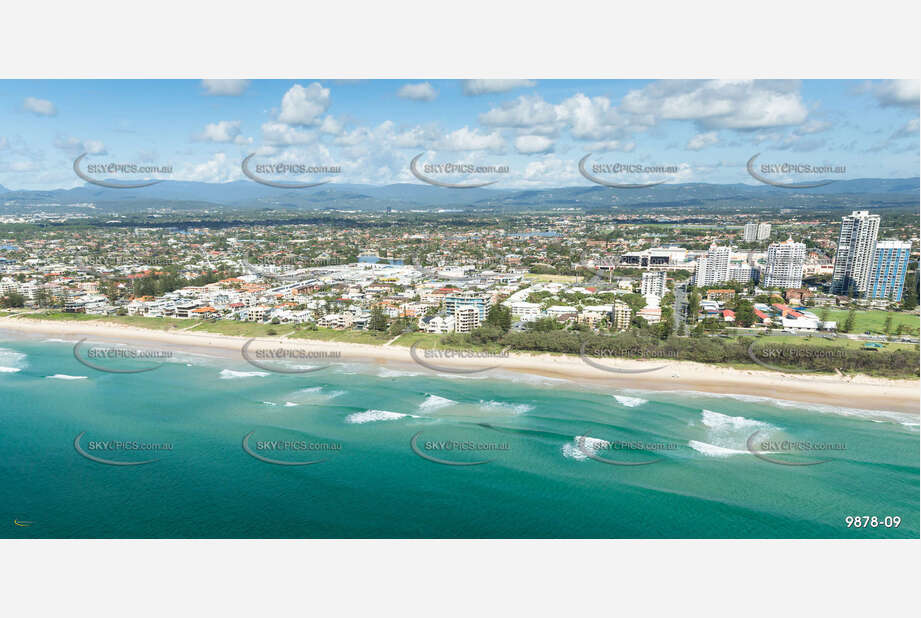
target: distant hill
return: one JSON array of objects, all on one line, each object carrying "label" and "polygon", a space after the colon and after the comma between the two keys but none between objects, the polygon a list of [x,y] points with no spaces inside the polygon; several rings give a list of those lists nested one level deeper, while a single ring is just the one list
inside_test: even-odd
[{"label": "distant hill", "polygon": [[88,184],[76,188],[38,191],[0,189],[5,204],[27,206],[47,204],[69,205],[91,203],[116,211],[173,206],[186,210],[204,209],[215,206],[226,206],[243,209],[285,208],[309,210],[335,208],[372,210],[395,209],[571,207],[582,208],[697,206],[711,203],[788,204],[792,207],[805,207],[814,202],[861,203],[874,200],[896,204],[917,201],[921,178],[899,179],[862,179],[838,181],[822,187],[807,189],[784,189],[761,184],[719,184],[697,183],[664,184],[642,189],[614,189],[586,183],[582,186],[527,190],[483,188],[456,190],[420,184],[401,183],[381,186],[331,183],[307,189],[279,189],[244,180],[225,183],[169,181],[138,189],[111,189]]}]

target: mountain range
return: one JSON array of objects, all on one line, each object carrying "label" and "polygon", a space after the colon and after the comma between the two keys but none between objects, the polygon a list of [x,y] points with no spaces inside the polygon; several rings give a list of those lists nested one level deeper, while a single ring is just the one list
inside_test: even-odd
[{"label": "mountain range", "polygon": [[215,205],[240,209],[360,209],[364,210],[403,209],[504,208],[548,207],[599,208],[649,206],[688,206],[739,201],[753,205],[766,204],[787,204],[791,207],[807,206],[811,203],[877,201],[895,204],[917,204],[919,195],[919,177],[899,179],[861,179],[837,181],[825,186],[807,189],[788,189],[759,184],[724,184],[690,183],[663,184],[639,189],[616,189],[593,185],[528,190],[480,188],[458,190],[419,184],[392,184],[383,186],[333,183],[305,189],[280,189],[245,180],[223,183],[211,183],[167,180],[151,186],[137,189],[111,189],[90,184],[68,189],[38,190],[10,190],[0,185],[0,199],[6,207],[25,206],[67,206],[92,203],[107,210],[124,211],[171,206],[186,210],[206,209]]}]

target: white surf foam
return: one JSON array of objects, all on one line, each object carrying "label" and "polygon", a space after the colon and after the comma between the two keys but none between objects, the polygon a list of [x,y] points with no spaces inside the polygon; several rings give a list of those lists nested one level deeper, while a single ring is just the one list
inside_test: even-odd
[{"label": "white surf foam", "polygon": [[293,394],[298,395],[304,394],[313,395],[319,395],[331,399],[345,394],[345,391],[338,390],[332,391],[325,391],[323,386],[318,386],[316,387],[310,387],[302,389]]},{"label": "white surf foam", "polygon": [[595,455],[599,449],[611,445],[608,441],[588,436],[575,436],[571,442],[564,444],[561,450],[564,457],[580,461],[584,461],[589,458],[589,454]]},{"label": "white surf foam", "polygon": [[361,424],[379,421],[388,421],[397,420],[410,415],[395,412],[380,410],[366,410],[368,411],[348,415],[345,420],[349,424]]},{"label": "white surf foam", "polygon": [[423,375],[421,373],[409,371],[392,369],[390,368],[383,367],[379,368],[377,373],[378,377],[386,378],[393,377],[410,377]]},{"label": "white surf foam", "polygon": [[270,374],[266,372],[256,371],[238,371],[227,369],[223,369],[220,373],[220,379],[235,379],[251,377],[264,377]]},{"label": "white surf foam", "polygon": [[761,428],[765,429],[773,427],[770,424],[760,421],[739,416],[731,416],[705,409],[702,410],[701,419],[704,425],[712,429],[719,431],[724,431],[728,429],[753,429]]},{"label": "white surf foam", "polygon": [[27,355],[8,348],[0,348],[0,365],[2,365],[0,372],[7,373],[14,373],[19,371],[27,365],[26,361]]},{"label": "white surf foam", "polygon": [[741,454],[748,454],[747,450],[741,450],[728,448],[715,445],[704,442],[694,440],[690,440],[688,444],[694,450],[707,456],[714,457],[726,457]]},{"label": "white surf foam", "polygon": [[618,403],[627,407],[636,407],[648,403],[648,400],[641,398],[637,397],[633,397],[621,395],[612,395]]},{"label": "white surf foam", "polygon": [[49,379],[72,380],[80,380],[87,379],[87,376],[75,376],[63,374],[56,374],[49,376],[45,377]]},{"label": "white surf foam", "polygon": [[527,404],[517,404],[505,402],[500,402],[492,400],[488,401],[481,400],[480,405],[483,409],[494,411],[510,412],[516,415],[522,415],[534,409],[533,405]]},{"label": "white surf foam", "polygon": [[419,411],[431,411],[448,406],[455,405],[458,403],[453,400],[435,395],[429,395],[419,406]]},{"label": "white surf foam", "polygon": [[689,444],[694,450],[708,456],[717,457],[726,457],[731,455],[748,453],[747,446],[747,441],[754,433],[758,432],[762,440],[773,432],[778,431],[777,427],[765,422],[740,416],[732,416],[709,410],[703,409],[701,413],[701,423],[707,428],[706,437],[702,440],[690,440]]}]

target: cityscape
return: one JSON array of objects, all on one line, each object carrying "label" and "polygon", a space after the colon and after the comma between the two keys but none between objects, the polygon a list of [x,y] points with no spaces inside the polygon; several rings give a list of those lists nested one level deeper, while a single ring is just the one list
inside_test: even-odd
[{"label": "cityscape", "polygon": [[911,539],[921,531],[918,497],[919,271],[918,82],[910,80],[7,80],[0,95],[0,347],[2,507],[7,537],[34,539]]}]

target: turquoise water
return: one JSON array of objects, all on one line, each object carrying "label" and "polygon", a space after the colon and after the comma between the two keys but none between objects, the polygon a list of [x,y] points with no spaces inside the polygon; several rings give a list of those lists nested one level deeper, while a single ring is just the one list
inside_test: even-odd
[{"label": "turquoise water", "polygon": [[[261,372],[241,361],[179,354],[154,371],[132,374],[101,373],[75,362],[71,343],[5,337],[0,344],[0,480],[0,537],[231,537],[370,537],[753,538],[772,537],[917,538],[919,534],[919,438],[917,417],[692,393],[586,390],[571,382],[529,377],[439,377],[422,370],[346,364],[299,376]],[[760,440],[805,440],[847,447],[814,454],[772,454],[773,458],[792,463],[828,462],[805,466],[777,465],[751,455],[745,440],[757,430]],[[90,443],[115,440],[172,446],[155,452],[90,450]],[[899,528],[847,528],[845,516],[900,516]],[[269,451],[260,443],[282,441],[325,445],[326,451]],[[73,443],[80,433],[83,451],[114,461],[159,460],[140,466],[109,466],[80,456]],[[312,466],[269,465],[247,454],[241,444],[250,431],[249,447],[261,456],[289,462],[325,460]],[[409,442],[421,430],[416,445],[424,454],[456,463],[488,461],[477,466],[440,465],[415,454]],[[480,446],[479,451],[437,450],[437,443],[449,441]],[[643,444],[645,450],[613,450],[618,441]],[[655,463],[631,466],[607,464],[588,455],[622,463]]]}]

